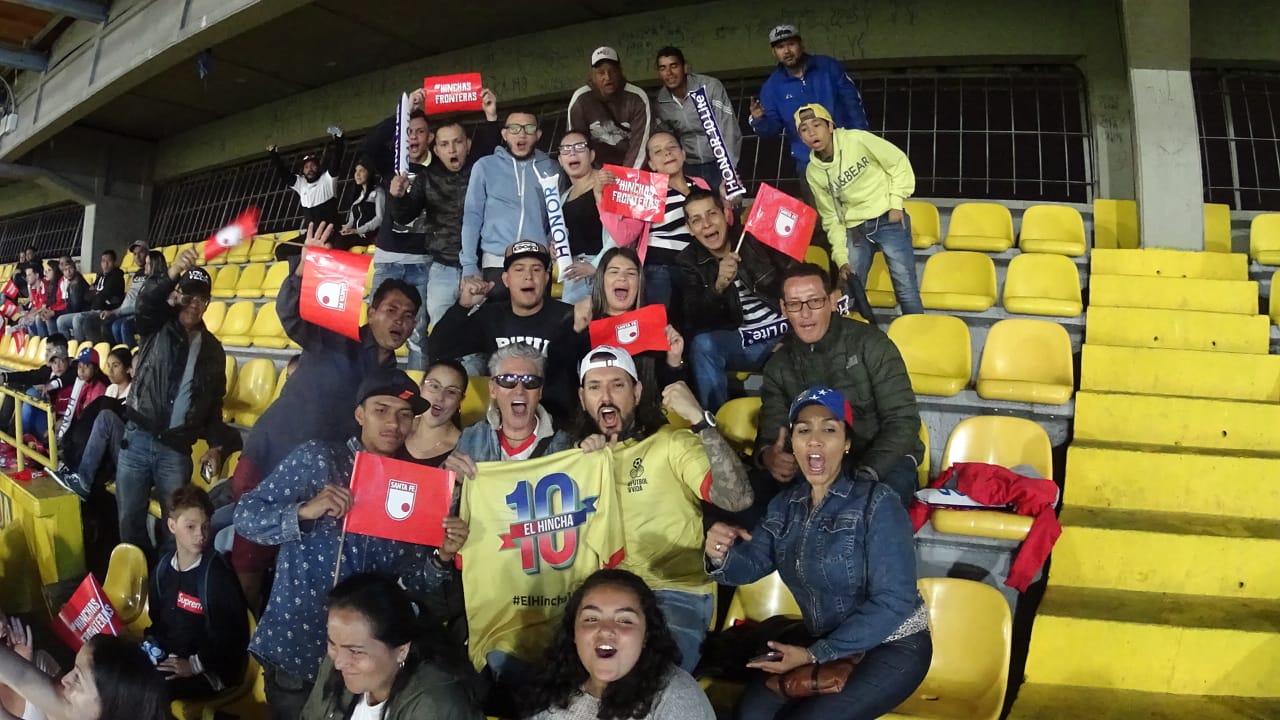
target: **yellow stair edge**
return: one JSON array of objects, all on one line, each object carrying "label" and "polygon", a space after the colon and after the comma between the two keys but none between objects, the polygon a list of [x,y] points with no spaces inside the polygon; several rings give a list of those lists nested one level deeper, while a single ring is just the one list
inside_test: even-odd
[{"label": "yellow stair edge", "polygon": [[1273,720],[1280,717],[1280,701],[1274,699],[1231,696],[1178,695],[1127,690],[1035,683],[1025,683],[1019,690],[1007,720],[1061,720],[1065,718],[1088,718],[1092,720],[1258,720]]},{"label": "yellow stair edge", "polygon": [[1280,448],[1280,404],[1229,400],[1108,393],[1081,390],[1075,397],[1074,438],[1083,441],[1143,444],[1179,448],[1190,447],[1219,452],[1233,451],[1274,452]]},{"label": "yellow stair edge", "polygon": [[1094,344],[1115,346],[1233,352],[1267,355],[1270,347],[1270,319],[1264,315],[1248,315],[1182,310],[1107,307],[1090,305],[1086,318],[1085,341]]},{"label": "yellow stair edge", "polygon": [[1080,390],[1270,402],[1280,401],[1280,356],[1178,349],[1124,347],[1085,343],[1082,348]]},{"label": "yellow stair edge", "polygon": [[1229,630],[1250,633],[1276,634],[1280,641],[1280,600],[1253,598],[1228,598],[1218,596],[1086,588],[1058,584],[1048,589],[1037,612],[1037,618],[1060,617],[1145,625],[1159,625],[1182,628]]},{"label": "yellow stair edge", "polygon": [[1216,253],[1162,249],[1095,249],[1091,256],[1090,276],[1105,275],[1116,275],[1178,277],[1229,280],[1248,280],[1248,254]]},{"label": "yellow stair edge", "polygon": [[1257,281],[1192,278],[1150,277],[1123,275],[1092,274],[1089,283],[1089,301],[1091,307],[1120,307],[1204,311],[1251,315],[1259,314],[1259,289]]}]

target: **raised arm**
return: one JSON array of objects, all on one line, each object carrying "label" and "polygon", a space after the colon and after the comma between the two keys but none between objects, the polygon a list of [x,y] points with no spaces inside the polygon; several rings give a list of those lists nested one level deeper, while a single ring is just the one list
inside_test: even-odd
[{"label": "raised arm", "polygon": [[285,186],[292,187],[296,181],[296,175],[290,171],[278,153],[278,147],[275,145],[270,145],[267,149],[272,166],[275,171],[278,178]]},{"label": "raised arm", "polygon": [[344,155],[345,147],[345,141],[340,129],[337,134],[333,136],[332,142],[325,159],[325,171],[336,179],[340,170],[341,161]]},{"label": "raised arm", "polygon": [[[701,499],[727,511],[736,512],[749,508],[754,500],[754,494],[746,469],[738,455],[714,427],[706,427],[696,432],[701,445],[687,448],[672,460],[674,467],[683,474],[686,484],[696,485]],[[697,401],[687,384],[680,382],[667,386],[662,393],[663,404],[670,411],[676,413],[695,426],[704,422],[704,410]],[[700,455],[705,456],[706,466],[700,462]]]},{"label": "raised arm", "polygon": [[[0,684],[6,685],[47,716],[55,718],[70,717],[71,709],[63,699],[58,686],[52,678],[40,670],[35,665],[21,657],[4,643],[0,643]],[[0,706],[0,720],[18,720]]]},{"label": "raised arm", "polygon": [[[305,321],[300,315],[300,303],[303,268],[303,255],[298,255],[289,259],[291,271],[282,284],[276,299],[276,308],[279,319],[287,335],[305,350],[323,344],[325,340],[337,334],[327,329]],[[310,226],[303,242],[307,246],[323,246],[328,240],[332,232],[332,226],[322,222],[319,227]]]}]

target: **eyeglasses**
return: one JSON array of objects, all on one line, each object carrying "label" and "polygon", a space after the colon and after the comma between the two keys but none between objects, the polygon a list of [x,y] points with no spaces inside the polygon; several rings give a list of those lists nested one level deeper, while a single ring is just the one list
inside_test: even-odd
[{"label": "eyeglasses", "polygon": [[510,133],[518,135],[521,134],[534,135],[538,129],[538,124],[513,124],[505,125],[505,130]]},{"label": "eyeglasses", "polygon": [[423,382],[423,388],[432,393],[441,393],[446,397],[452,399],[459,399],[465,394],[462,389],[452,386],[446,386],[433,379],[428,379]]},{"label": "eyeglasses", "polygon": [[525,374],[506,373],[492,376],[492,380],[500,387],[506,389],[514,389],[517,385],[521,385],[528,390],[536,390],[542,387],[545,379],[539,375]]},{"label": "eyeglasses", "polygon": [[784,301],[782,304],[783,309],[787,312],[795,313],[800,311],[802,307],[807,307],[811,310],[815,311],[820,310],[826,306],[828,302],[828,297],[823,296],[801,301],[800,300]]},{"label": "eyeglasses", "polygon": [[563,154],[575,154],[588,151],[588,142],[578,142],[576,143],[558,145],[559,152]]}]

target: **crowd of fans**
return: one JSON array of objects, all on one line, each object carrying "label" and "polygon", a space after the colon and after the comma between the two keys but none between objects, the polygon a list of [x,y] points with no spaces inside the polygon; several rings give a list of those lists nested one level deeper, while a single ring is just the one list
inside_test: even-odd
[{"label": "crowd of fans", "polygon": [[[920,312],[904,202],[915,182],[903,152],[869,132],[856,87],[836,59],[807,53],[797,28],[783,24],[768,34],[778,66],[751,104],[749,127],[759,134],[785,134],[832,245],[833,268],[799,262],[744,233],[689,93],[704,88],[729,152],[737,160],[741,126],[719,80],[690,72],[682,50],[663,47],[654,62],[662,87],[654,99],[627,81],[619,53],[605,46],[591,54],[589,82],[574,92],[556,160],[541,151],[538,116],[513,109],[499,125],[498,99],[486,89],[477,131],[426,116],[422,90],[411,95],[407,172],[394,173],[395,117],[374,128],[356,161],[357,199],[342,220],[334,185],[343,132],[333,127],[327,163],[308,155],[298,175],[278,162],[280,176],[301,198],[308,230],[275,301],[280,322],[302,351],[283,391],[245,436],[222,420],[226,351],[203,323],[211,283],[190,249],[169,264],[143,240],[131,246],[139,269],[127,291],[113,251],[105,252],[92,290],[67,256],[44,271],[28,251],[20,267],[27,307],[11,329],[49,336],[48,369],[8,374],[5,383],[55,400],[74,450],[56,478],[86,498],[114,472],[119,538],[146,549],[152,562],[149,644],[162,650],[154,669],[138,646],[101,636],[87,644],[60,688],[35,663],[19,623],[0,629],[0,716],[93,719],[161,717],[163,696],[204,697],[241,681],[247,649],[262,666],[274,718],[479,718],[483,707],[535,718],[711,718],[711,705],[692,677],[715,617],[716,585],[740,586],[777,571],[800,605],[804,626],[741,661],[759,671],[738,710],[738,718],[876,718],[905,699],[925,675],[932,652],[906,512],[923,452],[915,397],[900,354],[879,328],[840,315],[836,304],[883,250],[904,312]],[[470,533],[455,497],[439,548],[368,537],[343,542],[353,464],[359,451],[454,470],[461,484],[485,482],[479,465],[606,449],[614,456],[626,555],[574,591],[544,656],[490,652],[479,675],[466,659],[466,602],[494,588],[464,587],[455,559]],[[367,323],[351,338],[302,320],[299,309],[306,248],[371,244],[374,270]],[[602,163],[647,168],[670,178],[664,215],[643,222],[599,209],[603,188],[615,180]],[[755,451],[743,457],[720,434],[714,413],[730,398],[732,371],[763,372],[762,406]],[[667,307],[666,350],[637,353],[588,341],[588,324],[652,304]],[[210,497],[190,484],[194,462],[212,467],[242,448],[230,485],[235,537],[228,564],[212,546]],[[765,677],[857,656],[862,664],[839,693],[790,698],[766,688]],[[557,183],[573,256],[559,301],[551,298],[552,259],[543,183]],[[461,428],[458,412],[472,375],[488,375],[489,409],[477,424]],[[92,349],[68,359],[67,339],[141,344],[135,356],[113,350],[104,380]],[[790,331],[757,343],[744,341],[743,327],[786,321]],[[154,490],[165,511],[152,542],[146,506]],[[396,351],[405,345],[421,384],[397,367]],[[198,438],[209,448],[201,459],[191,457]],[[250,638],[247,609],[260,618]]]}]

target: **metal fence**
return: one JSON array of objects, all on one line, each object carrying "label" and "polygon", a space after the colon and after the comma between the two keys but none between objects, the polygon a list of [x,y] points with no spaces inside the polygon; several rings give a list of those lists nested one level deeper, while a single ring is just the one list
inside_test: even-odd
[{"label": "metal fence", "polygon": [[[866,72],[856,76],[873,131],[902,148],[910,158],[917,180],[916,195],[926,197],[1089,203],[1094,197],[1092,150],[1082,77],[1072,66]],[[266,155],[261,158],[176,179],[156,188],[150,236],[154,245],[199,241],[227,223],[249,203],[261,209],[261,233],[297,229],[303,216],[295,194],[279,180]],[[783,136],[762,137],[752,134],[747,123],[749,99],[758,93],[763,75],[724,79],[725,86],[735,101],[744,136],[739,170],[752,195],[762,181],[793,194],[801,194],[801,183]],[[530,107],[538,112],[543,135],[540,147],[550,152],[566,128],[567,95]],[[357,192],[350,176],[364,135],[348,134],[340,169],[340,208],[347,209]],[[322,144],[309,144],[282,152],[285,162],[296,170],[303,155],[322,151]]]},{"label": "metal fence", "polygon": [[84,207],[76,203],[66,203],[0,219],[0,262],[14,262],[19,252],[29,247],[35,247],[37,258],[48,258],[66,254],[77,254],[80,248],[83,231]]},{"label": "metal fence", "polygon": [[1193,84],[1202,159],[1202,176],[1205,202],[1226,203],[1236,210],[1280,210],[1280,138],[1276,114],[1280,109],[1280,74],[1227,70],[1200,70],[1193,73]]}]

